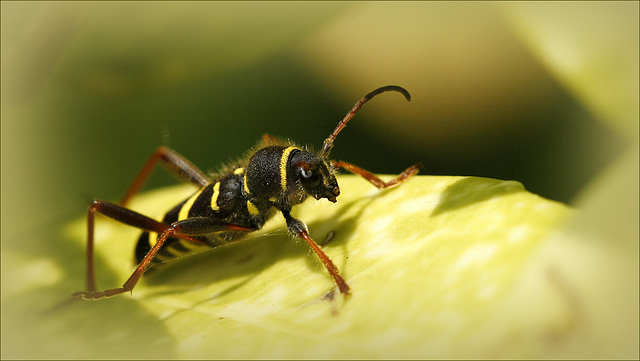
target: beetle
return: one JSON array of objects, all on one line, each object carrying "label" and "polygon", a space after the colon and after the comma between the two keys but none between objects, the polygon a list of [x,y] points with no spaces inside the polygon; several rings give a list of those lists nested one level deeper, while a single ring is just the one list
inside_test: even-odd
[{"label": "beetle", "polygon": [[[141,277],[150,266],[180,256],[238,241],[250,232],[260,229],[266,221],[279,212],[283,215],[290,233],[304,240],[321,260],[341,293],[347,296],[351,292],[347,282],[339,275],[339,271],[329,257],[310,236],[306,223],[291,216],[292,207],[303,202],[310,196],[318,200],[325,198],[331,202],[336,202],[340,192],[336,176],[337,170],[341,168],[359,175],[379,189],[395,187],[419,172],[422,167],[419,163],[408,168],[395,178],[386,182],[369,172],[350,163],[328,159],[335,139],[365,102],[381,93],[389,91],[400,92],[409,102],[411,98],[407,90],[399,86],[389,85],[373,90],[358,101],[324,142],[320,153],[314,153],[289,141],[282,141],[268,134],[264,135],[258,146],[246,157],[215,174],[208,176],[185,158],[167,147],[160,147],[153,153],[118,204],[96,199],[89,206],[87,216],[87,290],[73,293],[72,299],[96,300],[132,291]],[[117,221],[143,230],[135,249],[135,258],[138,265],[122,287],[98,291],[95,280],[94,249],[94,217],[97,212]],[[195,193],[166,212],[161,220],[156,220],[125,207],[143,185],[158,162],[181,179],[199,188]]]}]

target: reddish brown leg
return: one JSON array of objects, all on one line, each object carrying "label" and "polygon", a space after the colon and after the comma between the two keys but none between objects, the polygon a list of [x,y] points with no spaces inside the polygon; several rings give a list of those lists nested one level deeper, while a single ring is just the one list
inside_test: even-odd
[{"label": "reddish brown leg", "polygon": [[88,291],[81,291],[73,293],[72,297],[77,299],[98,300],[106,297],[110,297],[118,295],[128,291],[132,291],[139,279],[149,266],[150,263],[164,243],[168,237],[174,234],[175,230],[171,228],[167,228],[162,234],[155,245],[151,249],[130,277],[125,283],[123,287],[104,290],[106,291],[95,291],[95,288],[88,288]]},{"label": "reddish brown leg", "polygon": [[339,269],[334,264],[329,257],[316,243],[309,235],[307,226],[301,221],[291,216],[288,211],[282,211],[287,223],[288,229],[295,235],[305,240],[311,248],[318,256],[334,280],[340,292],[347,296],[349,295],[350,288],[344,279],[339,274]]},{"label": "reddish brown leg", "polygon": [[157,162],[159,162],[164,166],[172,173],[179,177],[183,181],[192,183],[199,187],[203,187],[207,185],[209,181],[208,176],[185,158],[174,151],[166,147],[159,147],[152,155],[145,164],[139,174],[135,179],[119,203],[122,206],[126,205],[133,196],[139,191],[146,181]]},{"label": "reddish brown leg", "polygon": [[[109,202],[98,200],[94,200],[88,209],[87,222],[87,238],[88,242],[87,249],[87,291],[96,291],[94,256],[94,216],[96,212],[128,225],[148,231],[160,234],[166,231],[170,226],[138,213],[123,207]],[[203,243],[199,239],[186,236],[180,236],[180,237],[196,243]]]},{"label": "reddish brown leg", "polygon": [[[75,299],[97,300],[102,298],[115,296],[132,290],[166,240],[170,237],[177,237],[193,242],[202,244],[203,242],[193,237],[209,234],[214,232],[227,230],[246,231],[254,231],[251,229],[227,223],[215,219],[201,218],[192,218],[177,222],[171,225],[167,225],[125,208],[111,203],[98,200],[93,202],[89,209],[88,234],[88,282],[87,291],[76,292],[71,296]],[[121,222],[135,227],[161,234],[156,244],[152,247],[133,273],[121,288],[110,289],[103,291],[96,291],[93,256],[93,229],[94,215],[96,211]]]},{"label": "reddish brown leg", "polygon": [[336,161],[331,161],[332,166],[343,168],[352,173],[360,175],[375,186],[380,189],[388,188],[396,186],[407,180],[418,173],[423,167],[423,165],[419,163],[408,168],[397,177],[387,182],[385,182],[367,170],[346,162]]}]

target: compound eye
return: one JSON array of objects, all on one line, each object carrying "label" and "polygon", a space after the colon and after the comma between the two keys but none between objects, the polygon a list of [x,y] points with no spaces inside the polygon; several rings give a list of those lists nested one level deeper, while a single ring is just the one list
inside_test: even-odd
[{"label": "compound eye", "polygon": [[297,166],[297,170],[298,176],[302,185],[306,189],[312,189],[318,186],[321,182],[321,178],[319,173],[317,170],[315,165],[304,162],[300,162]]}]

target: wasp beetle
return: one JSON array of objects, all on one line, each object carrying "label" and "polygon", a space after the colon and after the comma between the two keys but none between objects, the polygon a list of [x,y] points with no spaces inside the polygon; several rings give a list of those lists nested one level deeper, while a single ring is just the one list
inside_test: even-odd
[{"label": "wasp beetle", "polygon": [[[369,93],[356,103],[325,141],[320,153],[313,153],[288,141],[282,141],[270,135],[264,135],[256,150],[243,160],[229,166],[217,174],[208,176],[186,159],[167,147],[159,147],[148,160],[141,171],[118,204],[95,199],[88,208],[87,285],[86,291],[75,292],[71,298],[95,300],[132,291],[139,279],[150,266],[176,257],[240,240],[247,233],[260,229],[267,220],[279,212],[284,216],[289,231],[296,237],[304,239],[326,267],[341,293],[348,296],[350,288],[340,275],[337,267],[309,235],[307,225],[290,214],[292,207],[302,202],[310,196],[318,200],[324,198],[335,203],[340,191],[335,175],[339,167],[359,175],[379,189],[397,186],[419,172],[420,164],[409,167],[393,180],[386,183],[373,174],[350,163],[328,159],[336,137],[365,102],[379,94],[388,91],[398,91],[410,102],[410,94],[404,88],[397,86],[384,86]],[[96,287],[94,265],[94,216],[96,212],[120,222],[143,230],[135,249],[136,269],[122,287],[98,291]],[[127,203],[141,188],[158,162],[184,181],[194,184],[198,189],[194,194],[171,209],[159,221],[126,208]]]}]

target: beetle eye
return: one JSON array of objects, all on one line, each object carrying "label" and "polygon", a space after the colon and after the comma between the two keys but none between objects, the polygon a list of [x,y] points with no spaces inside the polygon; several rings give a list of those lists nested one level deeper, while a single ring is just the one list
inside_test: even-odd
[{"label": "beetle eye", "polygon": [[298,177],[302,185],[306,189],[311,189],[316,187],[321,183],[320,175],[315,165],[304,162],[300,162],[297,168]]}]

